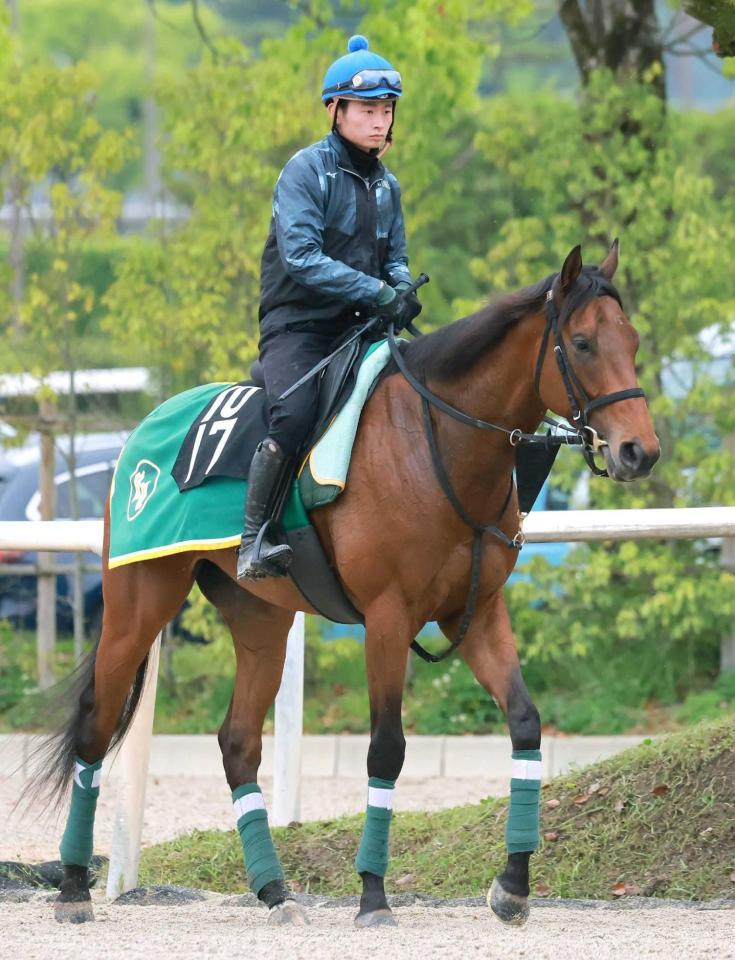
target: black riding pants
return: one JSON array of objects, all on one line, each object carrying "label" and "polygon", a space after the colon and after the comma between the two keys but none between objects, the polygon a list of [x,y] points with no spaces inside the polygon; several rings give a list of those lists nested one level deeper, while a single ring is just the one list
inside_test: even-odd
[{"label": "black riding pants", "polygon": [[339,336],[344,333],[345,326],[336,330],[332,328],[322,332],[311,329],[295,330],[271,330],[263,333],[260,340],[260,360],[263,367],[270,419],[269,436],[275,440],[288,455],[295,456],[313,427],[316,416],[318,396],[319,376],[314,376],[285,400],[279,402],[280,395],[330,352]]}]

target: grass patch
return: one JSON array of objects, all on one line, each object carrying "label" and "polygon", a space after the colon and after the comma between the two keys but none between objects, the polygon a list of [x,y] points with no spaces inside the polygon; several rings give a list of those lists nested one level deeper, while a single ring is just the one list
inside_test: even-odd
[{"label": "grass patch", "polygon": [[[626,894],[703,900],[718,897],[735,897],[735,830],[735,801],[732,788],[735,777],[735,726],[732,716],[649,742],[612,758],[551,782],[542,790],[542,847],[533,858],[532,889],[557,897],[614,898],[616,890]],[[394,818],[391,839],[391,865],[385,888],[391,892],[413,890],[439,897],[482,895],[505,860],[504,832],[507,808],[506,799],[493,799],[434,813],[398,813]],[[358,892],[360,886],[353,864],[362,826],[362,816],[274,829],[274,837],[286,874],[295,890],[336,896]],[[246,891],[239,838],[234,830],[199,832],[143,851],[140,875],[142,884],[173,883],[231,893]]]}]

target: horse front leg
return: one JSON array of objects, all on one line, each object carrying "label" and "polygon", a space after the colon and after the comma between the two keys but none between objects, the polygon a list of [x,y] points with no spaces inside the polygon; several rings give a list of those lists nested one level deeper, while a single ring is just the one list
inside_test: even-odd
[{"label": "horse front leg", "polygon": [[371,714],[371,739],[367,757],[368,793],[365,822],[355,864],[363,883],[363,890],[355,925],[361,927],[397,924],[385,896],[384,882],[389,860],[389,834],[392,815],[394,788],[404,762],[405,740],[402,727],[401,710],[407,658],[411,637],[410,628],[397,629],[397,604],[391,603],[366,612],[366,662]]},{"label": "horse front leg", "polygon": [[488,903],[495,915],[507,925],[523,925],[529,916],[529,863],[531,854],[539,846],[539,816],[541,777],[540,716],[524,684],[503,593],[499,591],[478,607],[475,620],[459,651],[479,682],[504,712],[509,726],[512,748],[512,768],[509,809],[506,830],[507,863],[504,871],[494,879],[487,897]]}]

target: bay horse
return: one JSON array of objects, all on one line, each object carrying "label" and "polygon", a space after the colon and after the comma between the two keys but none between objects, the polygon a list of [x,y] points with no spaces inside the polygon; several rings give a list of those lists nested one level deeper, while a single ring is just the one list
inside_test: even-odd
[{"label": "bay horse", "polygon": [[[384,892],[393,791],[404,761],[401,704],[410,645],[425,623],[435,620],[450,641],[463,626],[466,634],[458,650],[485,691],[496,700],[508,720],[513,760],[505,869],[494,879],[487,900],[493,912],[506,923],[520,924],[528,917],[529,859],[538,842],[540,771],[540,718],[524,683],[502,589],[517,559],[512,542],[519,530],[518,502],[512,479],[515,460],[513,438],[534,433],[548,409],[569,420],[604,459],[609,477],[622,482],[646,476],[659,456],[659,444],[633,365],[639,338],[625,314],[612,280],[619,259],[616,240],[600,267],[583,267],[579,246],[572,249],[559,272],[404,346],[401,357],[409,378],[395,366],[387,368],[362,413],[345,493],[310,517],[353,605],[365,616],[371,738],[367,755],[368,799],[364,831],[356,862],[363,886],[357,925],[395,923]],[[163,626],[174,617],[195,583],[220,612],[232,634],[236,657],[235,689],[218,737],[252,889],[270,909],[269,922],[306,922],[306,913],[290,896],[272,841],[257,777],[261,758],[262,725],[280,685],[288,634],[295,611],[314,612],[288,578],[237,583],[235,549],[196,550],[109,569],[109,504],[103,562],[104,614],[100,641],[79,669],[68,722],[45,745],[45,763],[33,785],[60,800],[72,785],[72,803],[61,849],[65,875],[55,907],[58,920],[92,920],[88,876],[101,759],[129,728],[142,688],[149,649]],[[498,534],[478,538],[468,524],[495,526]],[[471,578],[476,600],[470,622],[464,624]],[[432,413],[409,379],[434,397]],[[481,568],[472,558],[479,541]],[[445,477],[437,477],[437,451]],[[496,427],[478,431],[481,419]]]}]

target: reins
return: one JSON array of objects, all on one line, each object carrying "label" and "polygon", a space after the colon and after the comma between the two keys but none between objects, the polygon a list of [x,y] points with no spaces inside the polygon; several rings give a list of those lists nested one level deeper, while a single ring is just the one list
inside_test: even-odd
[{"label": "reins", "polygon": [[[607,471],[597,466],[593,457],[606,443],[587,422],[590,411],[627,399],[645,397],[644,391],[638,387],[617,391],[591,400],[573,369],[568,357],[561,333],[561,323],[553,296],[555,278],[546,294],[546,323],[535,367],[534,388],[540,400],[540,381],[549,340],[553,337],[555,357],[572,412],[573,427],[544,416],[543,422],[567,432],[560,434],[530,434],[474,417],[454,407],[432,392],[408,368],[395,336],[395,325],[391,322],[388,329],[388,341],[391,355],[400,372],[422,399],[423,423],[437,481],[458,516],[473,532],[470,587],[457,634],[443,653],[436,655],[426,651],[415,639],[410,646],[425,661],[435,663],[443,661],[460,645],[466,635],[474,615],[479,587],[482,556],[482,537],[488,532],[510,549],[520,550],[525,541],[521,529],[511,539],[498,526],[510,501],[514,486],[512,473],[508,492],[496,522],[485,525],[479,524],[469,516],[454,491],[439,450],[431,415],[431,405],[461,423],[481,430],[492,430],[506,434],[511,445],[543,446],[548,450],[565,445],[579,445],[589,467],[597,476],[608,477]],[[594,276],[582,300],[566,310],[567,315],[598,295],[611,295],[621,304],[620,298],[612,284]],[[422,335],[411,323],[408,328],[415,336]]]}]

